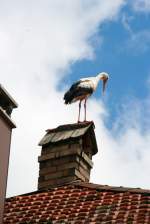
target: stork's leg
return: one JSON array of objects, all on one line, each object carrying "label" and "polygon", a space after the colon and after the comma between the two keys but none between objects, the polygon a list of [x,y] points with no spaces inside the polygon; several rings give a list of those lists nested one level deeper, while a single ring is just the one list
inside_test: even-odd
[{"label": "stork's leg", "polygon": [[86,103],[87,99],[85,99],[84,104],[84,121],[86,121]]},{"label": "stork's leg", "polygon": [[80,121],[80,115],[81,105],[81,101],[80,99],[79,105],[79,109],[78,120],[78,124]]}]

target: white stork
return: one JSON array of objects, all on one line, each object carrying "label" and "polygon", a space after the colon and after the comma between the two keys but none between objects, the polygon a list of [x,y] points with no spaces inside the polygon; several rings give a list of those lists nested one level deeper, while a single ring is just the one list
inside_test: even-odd
[{"label": "white stork", "polygon": [[97,75],[98,76],[92,77],[83,78],[74,83],[73,84],[70,88],[65,94],[64,96],[65,104],[69,104],[73,103],[77,101],[79,101],[79,108],[78,121],[79,124],[80,120],[80,115],[81,103],[84,99],[84,121],[86,121],[86,106],[87,98],[92,95],[92,94],[96,89],[100,80],[104,81],[103,82],[103,93],[104,93],[106,85],[107,79],[108,81],[109,76],[107,73],[103,72],[102,72]]}]

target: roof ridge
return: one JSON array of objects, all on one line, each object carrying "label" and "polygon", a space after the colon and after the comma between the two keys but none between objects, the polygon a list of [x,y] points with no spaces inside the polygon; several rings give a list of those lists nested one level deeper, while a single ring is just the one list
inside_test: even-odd
[{"label": "roof ridge", "polygon": [[142,194],[146,194],[150,195],[150,189],[134,188],[130,187],[116,186],[103,185],[97,184],[86,182],[82,182],[78,180],[74,181],[71,181],[73,182],[66,184],[52,188],[48,188],[47,190],[39,190],[31,192],[26,193],[19,195],[12,196],[7,198],[6,200],[10,200],[12,198],[23,196],[28,196],[30,195],[43,193],[52,191],[63,188],[64,187],[70,187],[77,186],[87,188],[98,190],[105,191],[121,192],[138,193]]},{"label": "roof ridge", "polygon": [[143,193],[144,195],[144,193],[148,194],[146,193],[150,194],[150,189],[134,188],[130,187],[116,186],[103,185],[97,184],[86,182],[76,182],[78,183],[73,183],[74,185],[83,187],[95,189],[100,190],[114,191],[119,192],[124,192],[139,193]]}]

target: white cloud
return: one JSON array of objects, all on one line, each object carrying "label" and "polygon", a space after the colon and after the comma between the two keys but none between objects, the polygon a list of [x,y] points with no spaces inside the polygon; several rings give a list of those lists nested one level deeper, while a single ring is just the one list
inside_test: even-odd
[{"label": "white cloud", "polygon": [[133,9],[137,12],[142,12],[146,13],[150,12],[150,1],[148,0],[134,0],[133,2],[132,0],[132,5]]},{"label": "white cloud", "polygon": [[[56,87],[60,81],[68,72],[72,63],[85,58],[92,58],[94,54],[93,43],[90,42],[90,38],[96,35],[98,26],[104,21],[116,18],[123,1],[71,1],[26,1],[23,6],[20,1],[6,2],[0,5],[0,49],[0,74],[1,82],[19,103],[19,107],[13,114],[13,118],[16,122],[18,127],[13,132],[9,172],[8,191],[8,196],[32,191],[37,189],[38,167],[37,158],[41,148],[36,145],[44,134],[44,129],[51,128],[55,128],[57,125],[72,122],[76,122],[78,109],[77,105],[64,106],[62,99],[63,93],[58,91]],[[149,109],[149,102],[145,100],[144,104],[137,100],[132,101],[131,104],[124,104],[124,109],[115,123],[113,130],[106,128],[105,123],[106,115],[108,116],[107,110],[101,101],[92,99],[88,104],[88,120],[94,120],[96,127],[96,132],[99,149],[99,153],[95,157],[94,162],[95,162],[91,180],[96,183],[103,184],[145,187],[149,187],[149,148],[150,148],[149,119],[141,120],[141,114],[144,113],[144,117],[148,117]],[[141,131],[143,124],[147,124],[147,128],[143,131]],[[143,111],[140,110],[144,107]]]},{"label": "white cloud", "polygon": [[[102,22],[116,18],[123,1],[119,0],[113,1],[88,1],[73,1],[27,1],[23,3],[19,1],[1,3],[0,12],[0,23],[1,27],[0,36],[0,55],[0,74],[1,82],[14,97],[19,104],[19,108],[13,114],[13,118],[16,122],[18,127],[13,133],[9,171],[8,192],[8,196],[32,191],[37,189],[38,167],[37,159],[40,149],[37,144],[43,135],[46,128],[55,128],[57,125],[72,122],[76,122],[78,109],[76,104],[69,106],[64,106],[62,100],[63,92],[58,91],[56,87],[69,70],[72,63],[85,58],[92,58],[94,54],[93,46],[89,39],[97,34],[97,29]],[[142,107],[148,113],[149,104],[144,101],[144,105],[138,101],[131,102],[132,108],[124,105],[124,109],[116,122],[113,130],[109,130],[105,125],[105,116],[109,114],[101,101],[92,99],[89,103],[88,108],[88,120],[93,119],[96,125],[96,132],[99,149],[99,154],[94,158],[95,163],[92,175],[92,181],[100,184],[105,184],[149,187],[149,154],[150,138],[149,129],[142,131],[143,122],[148,123],[150,120],[142,121],[141,125]]]},{"label": "white cloud", "polygon": [[131,38],[127,43],[126,47],[134,54],[145,53],[150,49],[150,30],[143,30],[136,32],[132,34]]},{"label": "white cloud", "polygon": [[133,33],[132,29],[130,25],[130,21],[134,20],[133,19],[133,17],[129,16],[124,13],[122,15],[122,23],[125,29],[132,35]]},{"label": "white cloud", "polygon": [[8,195],[19,194],[32,191],[37,188],[38,167],[37,158],[40,150],[37,144],[42,136],[45,129],[49,128],[53,128],[60,124],[71,122],[76,122],[77,106],[73,105],[69,107],[64,106],[62,98],[64,93],[58,91],[56,87],[69,70],[72,63],[85,58],[92,60],[94,53],[93,43],[90,42],[91,38],[97,36],[98,27],[106,20],[116,19],[121,6],[123,5],[123,0],[108,1],[95,0],[79,1],[62,0],[50,1],[37,1],[33,0],[29,1],[6,1],[0,4],[0,63],[0,76],[1,82],[19,104],[19,108],[14,112],[12,117],[16,121],[17,129],[13,133],[9,172],[8,189]]},{"label": "white cloud", "polygon": [[[18,127],[13,133],[9,172],[8,191],[8,196],[32,191],[37,189],[38,167],[37,157],[40,152],[40,148],[37,144],[43,135],[46,128],[54,128],[58,125],[71,122],[76,122],[78,109],[77,105],[65,106],[62,100],[63,92],[57,90],[56,86],[60,83],[61,78],[65,76],[69,70],[70,66],[73,62],[87,58],[91,59],[95,53],[90,38],[96,35],[97,29],[102,22],[108,19],[115,19],[123,2],[121,0],[115,1],[71,1],[33,1],[21,3],[20,1],[6,2],[0,5],[0,23],[1,27],[0,36],[0,48],[3,49],[0,53],[0,74],[1,82],[14,97],[19,104],[19,108],[13,114],[13,118],[16,122]],[[130,105],[123,104],[124,109],[118,117],[112,131],[106,127],[104,122],[108,115],[108,111],[100,100],[91,99],[88,104],[88,120],[94,119],[96,127],[96,132],[99,149],[99,153],[95,157],[95,162],[91,180],[96,183],[128,186],[149,187],[149,158],[150,134],[148,126],[146,130],[142,130],[143,124],[149,123],[149,119],[143,120],[141,108],[148,113],[149,104],[145,100],[144,104],[137,100],[132,101]]]},{"label": "white cloud", "polygon": [[126,14],[123,14],[122,17],[122,23],[124,27],[129,34],[129,39],[126,40],[125,44],[125,48],[122,50],[129,50],[131,54],[138,55],[141,53],[146,53],[150,48],[150,30],[148,29],[143,29],[136,31],[135,32],[131,25],[131,21],[135,18],[133,17],[131,17]]},{"label": "white cloud", "polygon": [[[95,162],[94,168],[92,172],[92,181],[97,183],[113,185],[149,188],[150,184],[149,178],[150,150],[149,151],[150,145],[150,120],[148,115],[150,106],[147,98],[143,103],[139,100],[129,100],[129,105],[125,104],[121,111],[122,115],[120,114],[116,120],[117,127],[113,127],[111,131],[105,127],[104,122],[99,125],[99,119],[102,120],[101,113],[99,113],[100,117],[95,118],[97,138],[99,146],[99,154],[95,156],[94,162]],[[99,111],[101,108],[99,105]]]}]

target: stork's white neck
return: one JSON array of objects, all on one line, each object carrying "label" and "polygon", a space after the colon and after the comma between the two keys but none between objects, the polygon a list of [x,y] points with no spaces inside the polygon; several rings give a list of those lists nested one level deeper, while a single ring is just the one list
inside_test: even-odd
[{"label": "stork's white neck", "polygon": [[96,90],[97,87],[100,80],[100,77],[98,76],[94,77],[93,77],[91,81],[92,81],[93,85],[93,89]]},{"label": "stork's white neck", "polygon": [[109,75],[107,73],[103,72],[101,73],[100,73],[95,77],[94,78],[92,81],[94,85],[94,89],[95,91],[97,87],[100,80],[108,79]]}]

